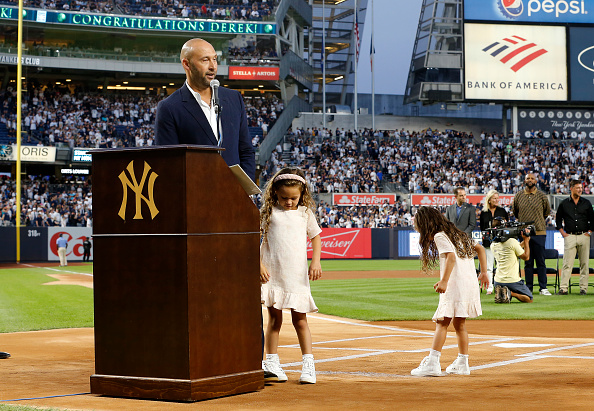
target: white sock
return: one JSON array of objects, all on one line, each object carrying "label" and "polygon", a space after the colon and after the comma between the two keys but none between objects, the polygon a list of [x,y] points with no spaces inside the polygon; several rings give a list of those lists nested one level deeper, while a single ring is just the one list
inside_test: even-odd
[{"label": "white sock", "polygon": [[458,354],[458,358],[461,359],[465,360],[467,363],[469,356],[467,353],[466,355],[462,354]]},{"label": "white sock", "polygon": [[430,351],[429,356],[438,360],[440,359],[441,353],[440,351],[435,351],[437,350],[430,349]]},{"label": "white sock", "polygon": [[303,354],[302,357],[303,360],[307,359],[305,358],[310,358],[312,361],[314,358],[313,354]]},{"label": "white sock", "polygon": [[280,363],[280,360],[278,354],[266,354],[266,361],[271,361],[273,362]]}]

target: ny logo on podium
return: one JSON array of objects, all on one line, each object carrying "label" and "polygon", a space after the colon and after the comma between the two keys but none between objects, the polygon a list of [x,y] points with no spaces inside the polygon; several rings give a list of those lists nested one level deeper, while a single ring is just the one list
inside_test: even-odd
[{"label": "ny logo on podium", "polygon": [[[124,221],[125,218],[128,194],[128,187],[132,190],[135,195],[135,205],[136,211],[133,219],[143,219],[141,211],[141,199],[148,205],[152,220],[159,212],[155,205],[153,196],[154,184],[158,174],[151,170],[151,168],[145,160],[142,178],[139,184],[134,173],[133,160],[126,167],[130,176],[130,180],[126,175],[125,169],[119,174],[119,178],[122,183],[123,189],[123,197],[120,209],[118,214]],[[142,194],[149,171],[148,185],[147,189],[148,193],[148,198]]]}]

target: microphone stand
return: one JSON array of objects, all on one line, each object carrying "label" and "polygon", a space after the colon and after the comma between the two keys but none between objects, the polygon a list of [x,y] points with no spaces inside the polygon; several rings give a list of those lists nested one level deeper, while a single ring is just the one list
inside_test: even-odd
[{"label": "microphone stand", "polygon": [[222,147],[223,136],[222,135],[221,119],[222,107],[219,103],[214,103],[214,107],[216,116],[217,134],[218,140],[218,147]]}]

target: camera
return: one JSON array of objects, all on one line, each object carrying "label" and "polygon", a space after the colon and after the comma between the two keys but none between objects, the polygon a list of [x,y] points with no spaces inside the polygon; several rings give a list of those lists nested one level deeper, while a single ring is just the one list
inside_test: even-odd
[{"label": "camera", "polygon": [[534,225],[534,221],[526,222],[507,222],[499,217],[493,220],[498,222],[496,227],[483,230],[483,241],[487,240],[491,242],[504,242],[511,238],[520,238],[523,231],[528,230],[528,236],[532,236],[536,235]]}]

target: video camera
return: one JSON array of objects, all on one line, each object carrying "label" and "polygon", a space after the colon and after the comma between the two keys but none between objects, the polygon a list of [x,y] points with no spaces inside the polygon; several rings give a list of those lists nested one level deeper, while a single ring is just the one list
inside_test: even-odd
[{"label": "video camera", "polygon": [[534,221],[526,222],[508,222],[498,216],[495,220],[499,221],[499,223],[496,227],[483,230],[483,241],[486,240],[493,242],[504,242],[511,238],[520,238],[523,231],[529,229],[528,236],[532,236],[536,235],[534,225]]}]

